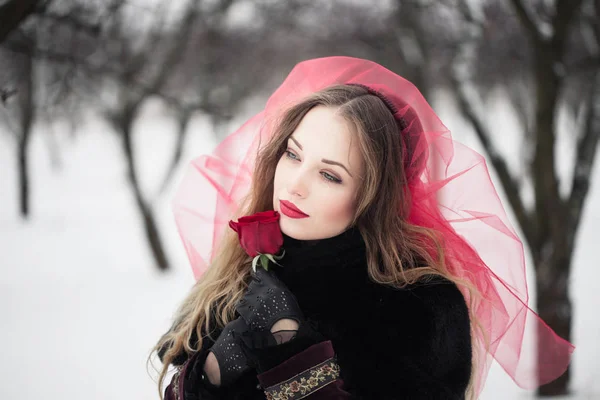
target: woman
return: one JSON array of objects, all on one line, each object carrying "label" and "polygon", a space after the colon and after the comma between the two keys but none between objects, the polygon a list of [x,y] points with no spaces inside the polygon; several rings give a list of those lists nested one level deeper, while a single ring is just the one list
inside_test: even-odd
[{"label": "woman", "polygon": [[[507,220],[479,155],[455,142],[413,84],[372,62],[346,57],[331,57],[301,62],[269,100],[265,109],[222,143],[211,157],[199,158],[179,193],[175,217],[198,281],[182,305],[171,329],[155,346],[163,364],[159,388],[170,364],[179,366],[164,395],[170,399],[452,399],[475,398],[480,392],[492,355],[522,387],[533,386],[553,380],[566,369],[573,347],[555,335],[528,307],[522,260],[522,247]],[[525,319],[539,321],[540,346],[553,346],[543,368],[529,375],[522,372],[528,353],[521,351]],[[276,243],[268,257],[250,249],[245,223],[257,230],[276,226],[283,243]],[[225,230],[225,224],[234,214],[240,219]],[[207,193],[215,193],[214,199],[206,200]]]}]

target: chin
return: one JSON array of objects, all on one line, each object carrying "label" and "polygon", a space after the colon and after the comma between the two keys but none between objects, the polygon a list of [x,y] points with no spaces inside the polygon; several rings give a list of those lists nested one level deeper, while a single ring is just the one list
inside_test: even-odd
[{"label": "chin", "polygon": [[345,230],[335,231],[323,232],[323,229],[313,228],[301,225],[296,223],[296,221],[304,221],[302,220],[284,219],[285,217],[280,220],[280,228],[283,233],[288,236],[294,239],[299,240],[320,240],[325,239],[336,236],[343,232]]},{"label": "chin", "polygon": [[280,220],[280,228],[283,233],[288,236],[294,239],[299,240],[315,240],[319,238],[307,231],[306,227],[299,226],[294,222],[299,220],[292,220],[288,219],[284,215]]},{"label": "chin", "polygon": [[290,227],[289,221],[285,221],[285,216],[282,215],[282,216],[279,222],[281,231],[286,235],[295,239],[301,240],[300,239],[302,238],[297,237],[298,234],[297,229],[293,229],[293,227]]}]

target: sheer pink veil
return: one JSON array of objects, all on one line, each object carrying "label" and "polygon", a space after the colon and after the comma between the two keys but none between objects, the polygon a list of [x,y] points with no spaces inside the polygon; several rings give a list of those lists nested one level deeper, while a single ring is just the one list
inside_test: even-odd
[{"label": "sheer pink veil", "polygon": [[[174,199],[173,205],[176,224],[197,280],[210,264],[230,219],[234,218],[242,199],[249,191],[256,153],[270,138],[282,112],[312,93],[336,84],[361,84],[385,99],[403,128],[399,133],[413,155],[405,163],[412,202],[409,219],[412,223],[437,229],[443,235],[447,263],[453,274],[474,283],[483,298],[470,307],[482,326],[474,338],[476,348],[484,349],[477,354],[478,379],[476,393],[481,391],[491,363],[494,358],[521,388],[533,388],[556,379],[567,369],[574,348],[572,344],[556,335],[533,310],[529,308],[523,244],[513,228],[492,182],[483,156],[455,140],[415,86],[400,76],[371,61],[347,57],[327,57],[302,62],[296,65],[285,80],[269,99],[264,110],[252,118],[221,142],[210,155],[203,155],[192,161]],[[525,332],[536,332],[537,340],[529,339]],[[465,297],[469,300],[470,294],[464,289]]]}]

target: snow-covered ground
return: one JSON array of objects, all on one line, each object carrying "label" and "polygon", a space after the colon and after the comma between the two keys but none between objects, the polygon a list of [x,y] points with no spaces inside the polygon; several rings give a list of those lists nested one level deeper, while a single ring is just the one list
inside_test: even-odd
[{"label": "snow-covered ground", "polygon": [[[126,171],[118,139],[104,124],[94,122],[73,140],[65,129],[57,128],[55,137],[62,149],[60,170],[52,167],[47,128],[39,126],[31,144],[31,221],[23,222],[18,217],[15,145],[8,135],[0,134],[0,287],[1,344],[0,399],[27,399],[146,400],[158,397],[155,383],[146,370],[145,362],[151,348],[168,326],[173,311],[193,283],[193,277],[173,223],[169,202],[182,170],[168,191],[156,204],[165,245],[174,266],[169,274],[158,273],[152,264],[132,194],[126,182]],[[577,395],[571,399],[600,399],[599,361],[600,301],[595,285],[600,276],[595,248],[600,230],[600,167],[597,167],[580,232],[571,284],[574,307],[574,339],[577,349],[574,357],[572,386]],[[173,125],[157,107],[149,106],[144,121],[136,128],[137,156],[145,192],[154,195],[167,162],[166,149],[173,145]],[[481,399],[529,399],[532,394],[518,388],[502,370],[494,364]],[[188,160],[214,147],[207,124],[198,118],[192,125],[184,159]],[[439,115],[459,138],[464,125],[452,115],[451,108],[444,108]],[[498,108],[496,122],[505,130],[511,130],[504,109]],[[469,144],[476,143],[465,136]]]}]

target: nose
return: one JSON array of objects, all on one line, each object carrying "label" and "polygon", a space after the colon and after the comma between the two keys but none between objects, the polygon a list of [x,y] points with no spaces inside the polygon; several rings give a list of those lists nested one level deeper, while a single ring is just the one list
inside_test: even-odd
[{"label": "nose", "polygon": [[293,175],[287,185],[287,190],[290,196],[299,197],[303,198],[306,197],[308,188],[304,175],[302,171],[298,171],[295,175]]}]

